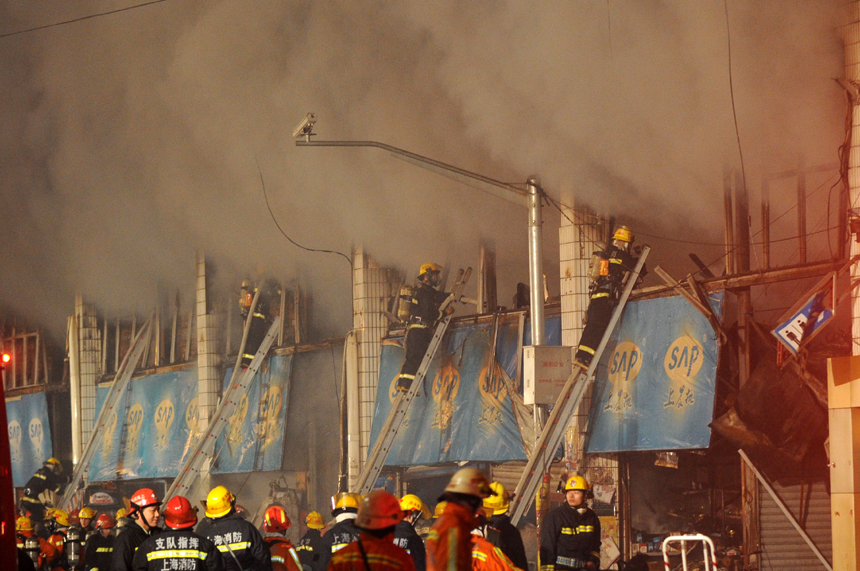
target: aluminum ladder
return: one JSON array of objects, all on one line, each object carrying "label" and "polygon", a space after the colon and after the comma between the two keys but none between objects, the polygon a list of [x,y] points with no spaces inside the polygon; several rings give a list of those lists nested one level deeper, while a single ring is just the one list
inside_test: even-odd
[{"label": "aluminum ladder", "polygon": [[516,525],[530,506],[544,475],[548,471],[554,455],[561,443],[565,431],[574,413],[579,407],[587,387],[589,379],[593,376],[605,348],[641,272],[651,248],[644,246],[635,268],[627,276],[627,280],[622,294],[588,369],[584,370],[581,366],[574,365],[570,376],[558,397],[545,426],[532,450],[523,473],[519,480],[510,510],[512,523]]},{"label": "aluminum ladder", "polygon": [[[421,385],[438,349],[452,317],[446,314],[438,323],[433,336],[419,368],[407,392],[398,392],[391,409],[373,447],[366,460],[356,482],[356,491],[361,494],[366,494],[371,491],[385,463],[392,444],[402,425],[408,411],[409,407]],[[444,311],[452,302],[460,300],[463,289],[471,274],[472,268],[458,271],[454,284],[450,293],[440,306],[440,311]]]},{"label": "aluminum ladder", "polygon": [[[126,422],[126,417],[119,414],[119,404],[124,401],[129,383],[136,368],[150,339],[150,330],[154,320],[152,315],[135,336],[115,375],[115,379],[103,404],[91,431],[82,455],[76,466],[69,484],[66,489],[60,502],[59,507],[68,511],[73,497],[81,484],[86,482],[86,478],[90,464],[97,450],[101,448],[102,441],[106,432],[105,427],[113,411],[116,415],[116,422],[124,426]],[[122,447],[117,453],[122,455]]]}]

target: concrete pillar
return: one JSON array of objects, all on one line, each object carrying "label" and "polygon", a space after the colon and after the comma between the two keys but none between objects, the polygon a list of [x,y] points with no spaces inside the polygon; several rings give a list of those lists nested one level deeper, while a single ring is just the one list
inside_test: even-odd
[{"label": "concrete pillar", "polygon": [[[845,79],[856,87],[860,82],[860,1],[854,0],[847,3],[847,11],[846,24],[842,30],[845,53]],[[849,204],[857,205],[860,200],[860,105],[855,90],[853,94],[852,125],[849,153],[848,185],[849,199]],[[854,289],[851,294],[852,326],[852,354],[856,355],[860,354],[860,290]],[[860,243],[852,239],[850,243],[850,257],[860,255]],[[851,268],[850,273],[852,282],[860,278],[860,263],[854,263]]]},{"label": "concrete pillar", "polygon": [[[211,293],[207,287],[207,262],[203,251],[197,251],[196,309],[196,322],[198,377],[197,410],[198,418],[198,436],[206,430],[211,416],[218,404],[221,381],[218,345],[217,316],[212,307]],[[208,475],[210,467],[208,461],[201,470],[200,485],[202,489],[208,490]]]},{"label": "concrete pillar", "polygon": [[[373,411],[378,383],[381,346],[381,340],[387,333],[387,321],[383,314],[387,300],[391,293],[388,270],[380,267],[364,252],[363,248],[357,248],[353,254],[353,295],[354,329],[357,343],[358,367],[358,403],[348,402],[349,415],[359,414],[360,446],[359,470],[367,456]],[[352,457],[348,465],[352,466],[354,462]]]},{"label": "concrete pillar", "polygon": [[831,516],[833,545],[833,571],[853,571],[860,568],[860,500],[860,471],[855,460],[860,456],[860,356],[828,359],[828,394],[830,445]]},{"label": "concrete pillar", "polygon": [[99,328],[95,306],[84,302],[81,294],[76,294],[75,316],[78,326],[78,338],[80,377],[81,429],[82,443],[86,443],[89,438],[94,421],[97,383],[102,374],[102,332]]}]

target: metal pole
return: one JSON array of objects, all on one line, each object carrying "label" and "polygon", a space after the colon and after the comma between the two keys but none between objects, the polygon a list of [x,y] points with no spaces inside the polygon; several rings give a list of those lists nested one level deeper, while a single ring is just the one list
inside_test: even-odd
[{"label": "metal pole", "polygon": [[542,190],[540,186],[540,178],[536,175],[532,175],[527,179],[529,222],[529,236],[530,303],[532,334],[532,346],[545,345],[544,298],[544,289],[541,250],[542,244],[542,233],[541,198]]}]

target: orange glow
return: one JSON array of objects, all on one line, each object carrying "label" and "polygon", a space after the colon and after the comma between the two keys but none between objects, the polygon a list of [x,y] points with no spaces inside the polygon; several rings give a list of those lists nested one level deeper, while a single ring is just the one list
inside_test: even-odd
[{"label": "orange glow", "polygon": [[5,363],[9,362],[11,358],[9,354],[7,353],[3,353],[2,356],[2,361]]}]

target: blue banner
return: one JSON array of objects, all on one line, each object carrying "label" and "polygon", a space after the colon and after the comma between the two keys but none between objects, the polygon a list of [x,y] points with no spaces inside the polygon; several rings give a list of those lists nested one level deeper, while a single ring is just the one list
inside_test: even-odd
[{"label": "blue banner", "polygon": [[[590,419],[592,428],[587,452],[605,452],[707,448],[710,441],[710,423],[713,417],[718,355],[717,337],[707,318],[682,297],[671,297],[631,302],[627,304],[620,323],[605,350],[596,374]],[[723,291],[709,295],[709,301],[717,316],[722,315]]]},{"label": "blue banner", "polygon": [[[197,368],[193,367],[185,370],[150,375],[131,381],[125,396],[125,402],[119,404],[116,411],[110,411],[104,430],[101,444],[90,464],[88,478],[92,481],[102,481],[176,476],[191,444],[197,421]],[[97,391],[96,416],[100,411],[110,387],[101,385]]]},{"label": "blue banner", "polygon": [[[217,441],[213,473],[230,473],[280,470],[282,465],[286,415],[289,396],[292,356],[274,356],[265,361],[251,383],[247,392],[242,395],[238,406],[231,417],[227,428]],[[225,372],[224,387],[229,383],[233,372],[231,367]]]},{"label": "blue banner", "polygon": [[53,456],[51,436],[46,396],[44,391],[6,399],[6,408],[12,467],[13,483],[15,487],[24,486],[29,479],[42,466],[44,461]]},{"label": "blue banner", "polygon": [[[526,458],[507,392],[502,379],[502,368],[491,352],[491,325],[469,325],[448,330],[426,375],[425,384],[411,405],[402,429],[394,440],[386,464],[403,466],[462,461],[495,461],[522,460]],[[373,445],[390,410],[395,394],[396,379],[404,359],[402,340],[386,340],[382,348],[379,382],[370,439]],[[512,327],[518,330],[518,323],[507,323],[505,328]]]}]

